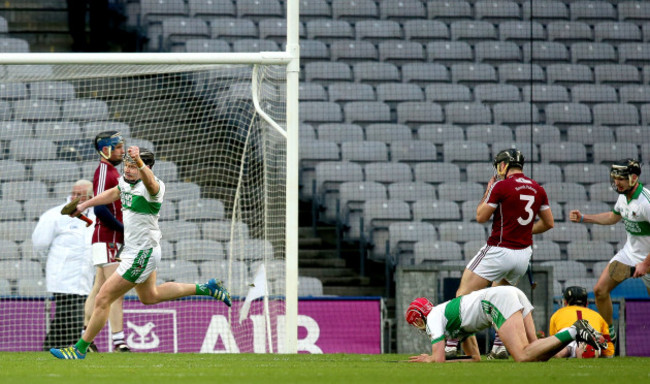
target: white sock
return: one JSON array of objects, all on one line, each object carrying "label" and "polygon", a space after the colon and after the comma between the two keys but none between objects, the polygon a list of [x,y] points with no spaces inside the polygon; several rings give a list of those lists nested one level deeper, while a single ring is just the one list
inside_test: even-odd
[{"label": "white sock", "polygon": [[124,343],[124,331],[120,331],[112,334],[113,345],[125,344]]}]

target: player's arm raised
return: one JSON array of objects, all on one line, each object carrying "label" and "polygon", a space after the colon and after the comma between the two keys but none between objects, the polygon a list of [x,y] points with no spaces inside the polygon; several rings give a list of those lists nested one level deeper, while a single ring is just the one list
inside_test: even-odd
[{"label": "player's arm raised", "polygon": [[476,219],[478,223],[482,223],[486,222],[490,219],[496,208],[492,206],[487,203],[488,197],[496,180],[496,177],[492,177],[487,185],[486,190],[477,207],[476,215]]},{"label": "player's arm raised", "polygon": [[154,196],[157,195],[160,189],[160,186],[156,179],[152,170],[147,166],[144,163],[140,156],[139,148],[137,146],[133,146],[128,148],[128,153],[131,158],[135,160],[142,181],[150,195]]}]

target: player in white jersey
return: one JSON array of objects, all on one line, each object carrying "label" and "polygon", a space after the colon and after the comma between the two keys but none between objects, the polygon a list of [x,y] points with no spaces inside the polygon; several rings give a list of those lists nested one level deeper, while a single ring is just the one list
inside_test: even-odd
[{"label": "player in white jersey", "polygon": [[602,271],[598,281],[594,287],[595,299],[598,311],[609,325],[609,332],[613,341],[616,337],[616,330],[613,323],[613,309],[610,293],[616,286],[629,277],[642,278],[650,295],[650,275],[647,274],[650,268],[650,191],[638,181],[641,170],[639,162],[632,159],[625,159],[611,165],[610,180],[613,188],[619,195],[613,211],[587,215],[582,213],[578,210],[572,210],[569,217],[572,222],[591,223],[602,225],[613,225],[623,220],[627,234],[627,240],[624,246],[610,261],[607,268]]},{"label": "player in white jersey", "polygon": [[461,340],[463,349],[472,359],[468,361],[481,361],[478,345],[474,337],[470,337],[475,333],[493,326],[515,361],[524,362],[548,360],[574,340],[585,342],[597,349],[606,348],[604,340],[585,320],[578,320],[569,328],[553,336],[537,340],[535,327],[531,313],[533,307],[521,290],[512,286],[498,286],[475,291],[435,306],[425,298],[418,298],[411,303],[406,312],[406,322],[427,333],[432,342],[432,355],[424,354],[410,357],[410,362],[445,362],[445,338],[456,338]]},{"label": "player in white jersey", "polygon": [[89,345],[104,326],[108,318],[111,303],[134,287],[140,300],[145,306],[192,295],[212,296],[230,306],[231,302],[229,293],[219,280],[213,279],[204,284],[192,284],[172,282],[156,285],[156,267],[161,257],[160,241],[161,233],[158,224],[158,218],[165,191],[164,183],[155,176],[152,169],[155,162],[154,153],[132,145],[124,159],[124,175],[118,185],[77,206],[77,211],[70,215],[74,216],[95,205],[105,205],[120,199],[122,203],[125,239],[124,249],[120,255],[121,261],[116,273],[112,274],[102,286],[95,300],[94,310],[87,328],[82,337],[74,346],[60,349],[51,349],[50,352],[59,359],[84,359]]}]

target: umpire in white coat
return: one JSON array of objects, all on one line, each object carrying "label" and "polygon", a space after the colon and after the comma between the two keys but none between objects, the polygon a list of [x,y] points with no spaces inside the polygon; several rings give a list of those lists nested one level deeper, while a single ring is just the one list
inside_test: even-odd
[{"label": "umpire in white coat", "polygon": [[[43,213],[32,235],[33,249],[36,254],[42,257],[47,254],[46,273],[46,281],[47,291],[53,294],[55,306],[55,314],[43,346],[44,350],[67,346],[75,343],[83,329],[84,313],[84,303],[93,286],[94,269],[92,264],[91,247],[91,239],[93,231],[93,226],[87,227],[84,221],[60,213],[65,204],[73,199],[78,198],[83,202],[93,197],[93,189],[92,182],[85,180],[79,180],[74,185],[70,196],[66,202],[52,208]],[[94,221],[94,213],[90,210],[84,214]]]}]

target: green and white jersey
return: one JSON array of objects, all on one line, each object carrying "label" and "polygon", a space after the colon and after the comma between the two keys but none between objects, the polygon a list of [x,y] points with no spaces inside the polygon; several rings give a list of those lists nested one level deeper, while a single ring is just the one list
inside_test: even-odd
[{"label": "green and white jersey", "polygon": [[500,286],[487,288],[458,297],[434,307],[427,317],[426,331],[433,344],[446,339],[454,339],[463,340],[479,331],[494,325],[498,329],[515,311],[523,311],[521,315],[526,316],[533,308],[523,292],[512,286]]},{"label": "green and white jersey", "polygon": [[650,190],[645,188],[640,183],[629,202],[624,194],[619,196],[613,210],[614,213],[621,216],[627,233],[627,240],[623,249],[632,256],[643,259],[650,253]]},{"label": "green and white jersey", "polygon": [[135,184],[129,184],[120,177],[118,186],[122,204],[125,246],[131,248],[138,250],[144,250],[154,248],[158,246],[161,238],[161,233],[158,223],[159,214],[163,200],[165,189],[164,183],[160,180],[156,178],[160,186],[158,193],[154,196],[150,195],[141,179]]}]

